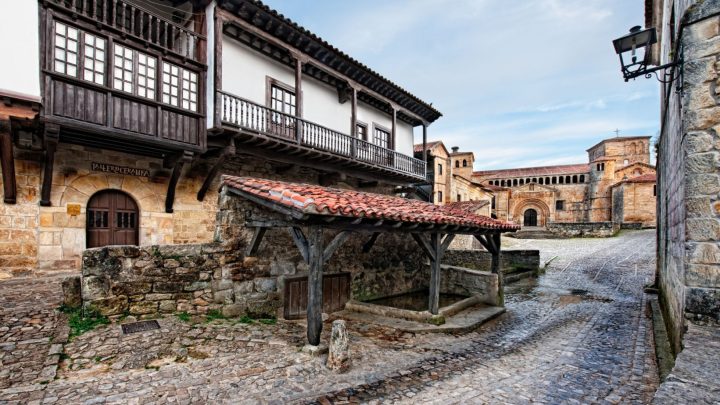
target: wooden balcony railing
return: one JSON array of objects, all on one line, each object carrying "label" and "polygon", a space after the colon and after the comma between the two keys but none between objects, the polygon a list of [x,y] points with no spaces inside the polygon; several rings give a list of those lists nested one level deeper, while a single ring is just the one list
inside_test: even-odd
[{"label": "wooden balcony railing", "polygon": [[198,44],[206,38],[191,29],[162,18],[143,8],[130,2],[122,0],[46,0],[47,4],[57,7],[70,13],[75,17],[82,17],[96,24],[101,24],[123,35],[155,46],[166,52],[200,63],[200,56],[198,50]]},{"label": "wooden balcony railing", "polygon": [[403,173],[419,179],[425,178],[426,162],[342,133],[317,124],[255,103],[237,96],[224,92],[220,92],[221,121],[225,124],[275,137],[316,149],[325,151],[355,159]]}]

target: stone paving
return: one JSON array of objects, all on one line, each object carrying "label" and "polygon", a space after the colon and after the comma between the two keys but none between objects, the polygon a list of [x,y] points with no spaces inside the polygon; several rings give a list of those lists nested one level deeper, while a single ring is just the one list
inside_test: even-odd
[{"label": "stone paving", "polygon": [[[158,320],[162,329],[123,336],[118,324],[103,326],[63,345],[62,322],[56,310],[59,298],[57,280],[0,283],[1,323],[0,330],[0,403],[389,403],[649,403],[658,384],[650,324],[641,287],[652,280],[654,269],[654,231],[624,232],[620,237],[607,239],[541,240],[504,240],[506,248],[540,248],[542,262],[550,262],[546,273],[537,282],[525,281],[507,288],[507,313],[474,332],[465,335],[411,334],[358,322],[349,321],[351,370],[341,375],[326,369],[323,357],[313,357],[300,350],[304,342],[304,325],[297,321],[279,321],[275,324],[244,324],[236,320],[181,320],[173,315]],[[330,318],[324,327],[323,341],[328,340]],[[19,342],[42,338],[22,349]]]}]

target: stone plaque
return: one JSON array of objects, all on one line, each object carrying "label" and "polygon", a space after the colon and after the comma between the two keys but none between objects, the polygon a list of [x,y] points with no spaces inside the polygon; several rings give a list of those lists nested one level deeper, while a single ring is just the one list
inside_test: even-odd
[{"label": "stone plaque", "polygon": [[81,205],[79,204],[67,204],[67,214],[72,216],[76,216],[81,214]]},{"label": "stone plaque", "polygon": [[115,165],[93,162],[91,164],[91,169],[94,171],[117,174],[134,176],[141,177],[149,177],[150,175],[149,170]]}]

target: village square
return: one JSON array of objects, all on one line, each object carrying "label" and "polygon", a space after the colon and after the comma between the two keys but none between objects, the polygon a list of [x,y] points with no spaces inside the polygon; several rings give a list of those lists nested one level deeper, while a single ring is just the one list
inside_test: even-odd
[{"label": "village square", "polygon": [[0,46],[7,58],[0,70],[0,382],[0,404],[386,404],[720,404],[720,100],[720,0],[536,0],[514,4],[493,1],[167,0],[26,0],[0,5]]}]

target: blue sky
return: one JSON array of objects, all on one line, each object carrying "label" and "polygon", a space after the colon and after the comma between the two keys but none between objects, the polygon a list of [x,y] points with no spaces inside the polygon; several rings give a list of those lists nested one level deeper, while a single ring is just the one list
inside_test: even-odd
[{"label": "blue sky", "polygon": [[658,83],[654,80],[640,79],[626,84],[622,79],[611,41],[627,32],[631,26],[643,24],[643,0],[371,0],[358,1],[318,0],[264,0],[268,5],[397,83],[440,110],[445,115],[429,127],[429,140],[442,139],[448,147],[457,146],[476,153],[475,170],[555,164],[583,163],[587,160],[586,149],[602,139],[615,136],[614,130],[619,128],[621,136],[642,135],[655,136],[659,130]]}]

